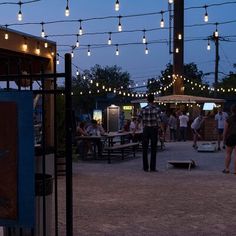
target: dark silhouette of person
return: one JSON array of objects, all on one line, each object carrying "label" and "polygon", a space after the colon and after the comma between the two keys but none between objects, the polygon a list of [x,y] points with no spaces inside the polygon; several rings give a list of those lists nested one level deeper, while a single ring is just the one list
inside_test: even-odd
[{"label": "dark silhouette of person", "polygon": [[[157,149],[158,133],[159,123],[160,125],[161,121],[159,114],[159,110],[154,104],[154,96],[153,94],[149,94],[147,98],[148,104],[148,105],[142,108],[139,115],[139,118],[142,119],[143,125],[143,137],[142,141],[143,153],[143,170],[146,171],[156,171],[156,153]],[[148,157],[148,153],[149,139],[151,142],[151,156],[150,165],[149,167]]]}]

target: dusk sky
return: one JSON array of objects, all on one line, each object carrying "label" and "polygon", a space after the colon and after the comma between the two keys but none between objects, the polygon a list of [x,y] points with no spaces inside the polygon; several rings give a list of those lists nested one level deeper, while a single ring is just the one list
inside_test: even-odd
[{"label": "dusk sky", "polygon": [[[109,37],[108,32],[117,32],[118,18],[100,19],[87,21],[83,21],[85,19],[97,18],[111,16],[120,16],[136,15],[164,11],[168,11],[168,0],[120,0],[120,9],[117,13],[114,9],[115,0],[69,0],[70,15],[65,17],[66,0],[42,0],[37,2],[22,5],[23,19],[21,23],[36,23],[60,20],[82,20],[82,26],[85,35],[79,36],[80,47],[74,50],[73,64],[83,70],[88,69],[97,64],[104,66],[119,65],[124,71],[128,71],[131,75],[131,79],[140,84],[144,82],[149,78],[159,76],[161,70],[164,70],[167,64],[172,61],[172,55],[169,54],[168,37],[169,14],[166,12],[164,15],[165,28],[161,29],[149,31],[149,29],[160,28],[161,14],[157,14],[135,17],[123,17],[121,20],[123,31],[139,30],[139,32],[126,33],[124,32],[112,34],[112,45],[108,46],[107,43]],[[185,55],[184,53],[185,63],[193,62],[197,64],[199,69],[205,73],[214,72],[215,47],[213,42],[210,42],[211,46],[211,50],[207,51],[207,37],[212,35],[216,28],[214,23],[219,22],[218,26],[219,36],[226,40],[220,42],[220,53],[219,78],[234,70],[233,65],[236,61],[236,1],[210,0],[185,0]],[[67,23],[45,24],[44,28],[49,40],[56,41],[58,45],[58,53],[62,56],[67,52],[71,52],[71,46],[76,44],[76,36],[71,36],[65,37],[61,36],[57,37],[49,36],[60,34],[78,34],[79,28],[79,22]],[[17,14],[19,9],[19,5],[0,5],[0,19],[1,25],[19,23],[17,20]],[[41,34],[41,24],[36,25],[22,25],[10,26],[9,28],[38,36]],[[143,33],[143,29],[147,30],[146,35],[149,54],[145,55],[145,46],[142,42]],[[209,5],[207,9],[209,20],[208,24],[204,22],[204,16],[205,12],[204,5]],[[211,83],[214,82],[214,73],[209,76],[205,76],[205,80]],[[130,44],[118,46],[120,56],[115,56],[116,44]],[[64,68],[62,58],[57,72],[62,72]],[[97,32],[102,32],[105,34],[97,35],[86,35],[86,33],[94,33]],[[91,57],[87,56],[88,45],[91,45]],[[219,6],[209,6],[214,4],[226,3],[230,3]],[[188,26],[197,24],[203,24],[203,26]],[[190,7],[200,7],[202,8],[186,9]],[[7,2],[19,2],[11,0]],[[76,72],[75,66],[72,71]],[[130,43],[140,43],[133,45]],[[98,44],[98,48],[93,47]],[[225,23],[231,21],[231,23]]]}]

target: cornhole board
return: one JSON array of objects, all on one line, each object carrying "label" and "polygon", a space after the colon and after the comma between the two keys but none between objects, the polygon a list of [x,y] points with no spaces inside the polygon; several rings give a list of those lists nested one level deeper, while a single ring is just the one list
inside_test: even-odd
[{"label": "cornhole board", "polygon": [[168,169],[169,165],[171,165],[176,168],[188,168],[188,170],[192,170],[190,169],[196,167],[196,164],[194,160],[170,160],[166,163],[168,163],[167,166]]},{"label": "cornhole board", "polygon": [[200,152],[215,152],[217,150],[217,146],[215,142],[206,142],[208,143],[203,143],[198,146],[197,151]]}]

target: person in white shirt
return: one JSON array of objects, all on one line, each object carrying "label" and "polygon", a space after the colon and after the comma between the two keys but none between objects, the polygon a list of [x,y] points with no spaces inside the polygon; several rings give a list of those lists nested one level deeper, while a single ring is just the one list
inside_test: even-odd
[{"label": "person in white shirt", "polygon": [[[217,135],[218,147],[218,151],[220,151],[221,150],[220,145],[221,141],[223,137],[224,127],[224,126],[226,119],[227,121],[228,115],[225,111],[224,113],[222,107],[220,107],[218,108],[218,112],[215,116],[216,125]],[[223,144],[223,148],[225,149],[225,144]]]},{"label": "person in white shirt", "polygon": [[186,141],[187,135],[187,130],[189,119],[189,117],[187,116],[185,111],[184,110],[180,116],[179,117],[180,136],[180,140]]},{"label": "person in white shirt", "polygon": [[202,127],[204,120],[203,114],[201,112],[194,120],[191,125],[191,127],[193,135],[193,148],[197,148],[195,149],[199,148],[197,146],[197,142],[198,138],[201,138],[200,131]]}]

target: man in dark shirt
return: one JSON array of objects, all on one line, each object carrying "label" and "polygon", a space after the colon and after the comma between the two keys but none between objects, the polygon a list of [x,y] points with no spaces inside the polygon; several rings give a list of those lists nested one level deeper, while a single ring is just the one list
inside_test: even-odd
[{"label": "man in dark shirt", "polygon": [[160,118],[159,114],[159,110],[154,104],[154,96],[153,94],[149,94],[147,98],[148,102],[148,105],[141,109],[139,116],[140,119],[142,119],[143,125],[143,138],[142,142],[143,152],[143,170],[145,171],[149,171],[148,152],[149,140],[151,140],[151,156],[150,167],[150,171],[156,171],[156,153],[157,149],[158,133],[158,127],[161,121]]}]

